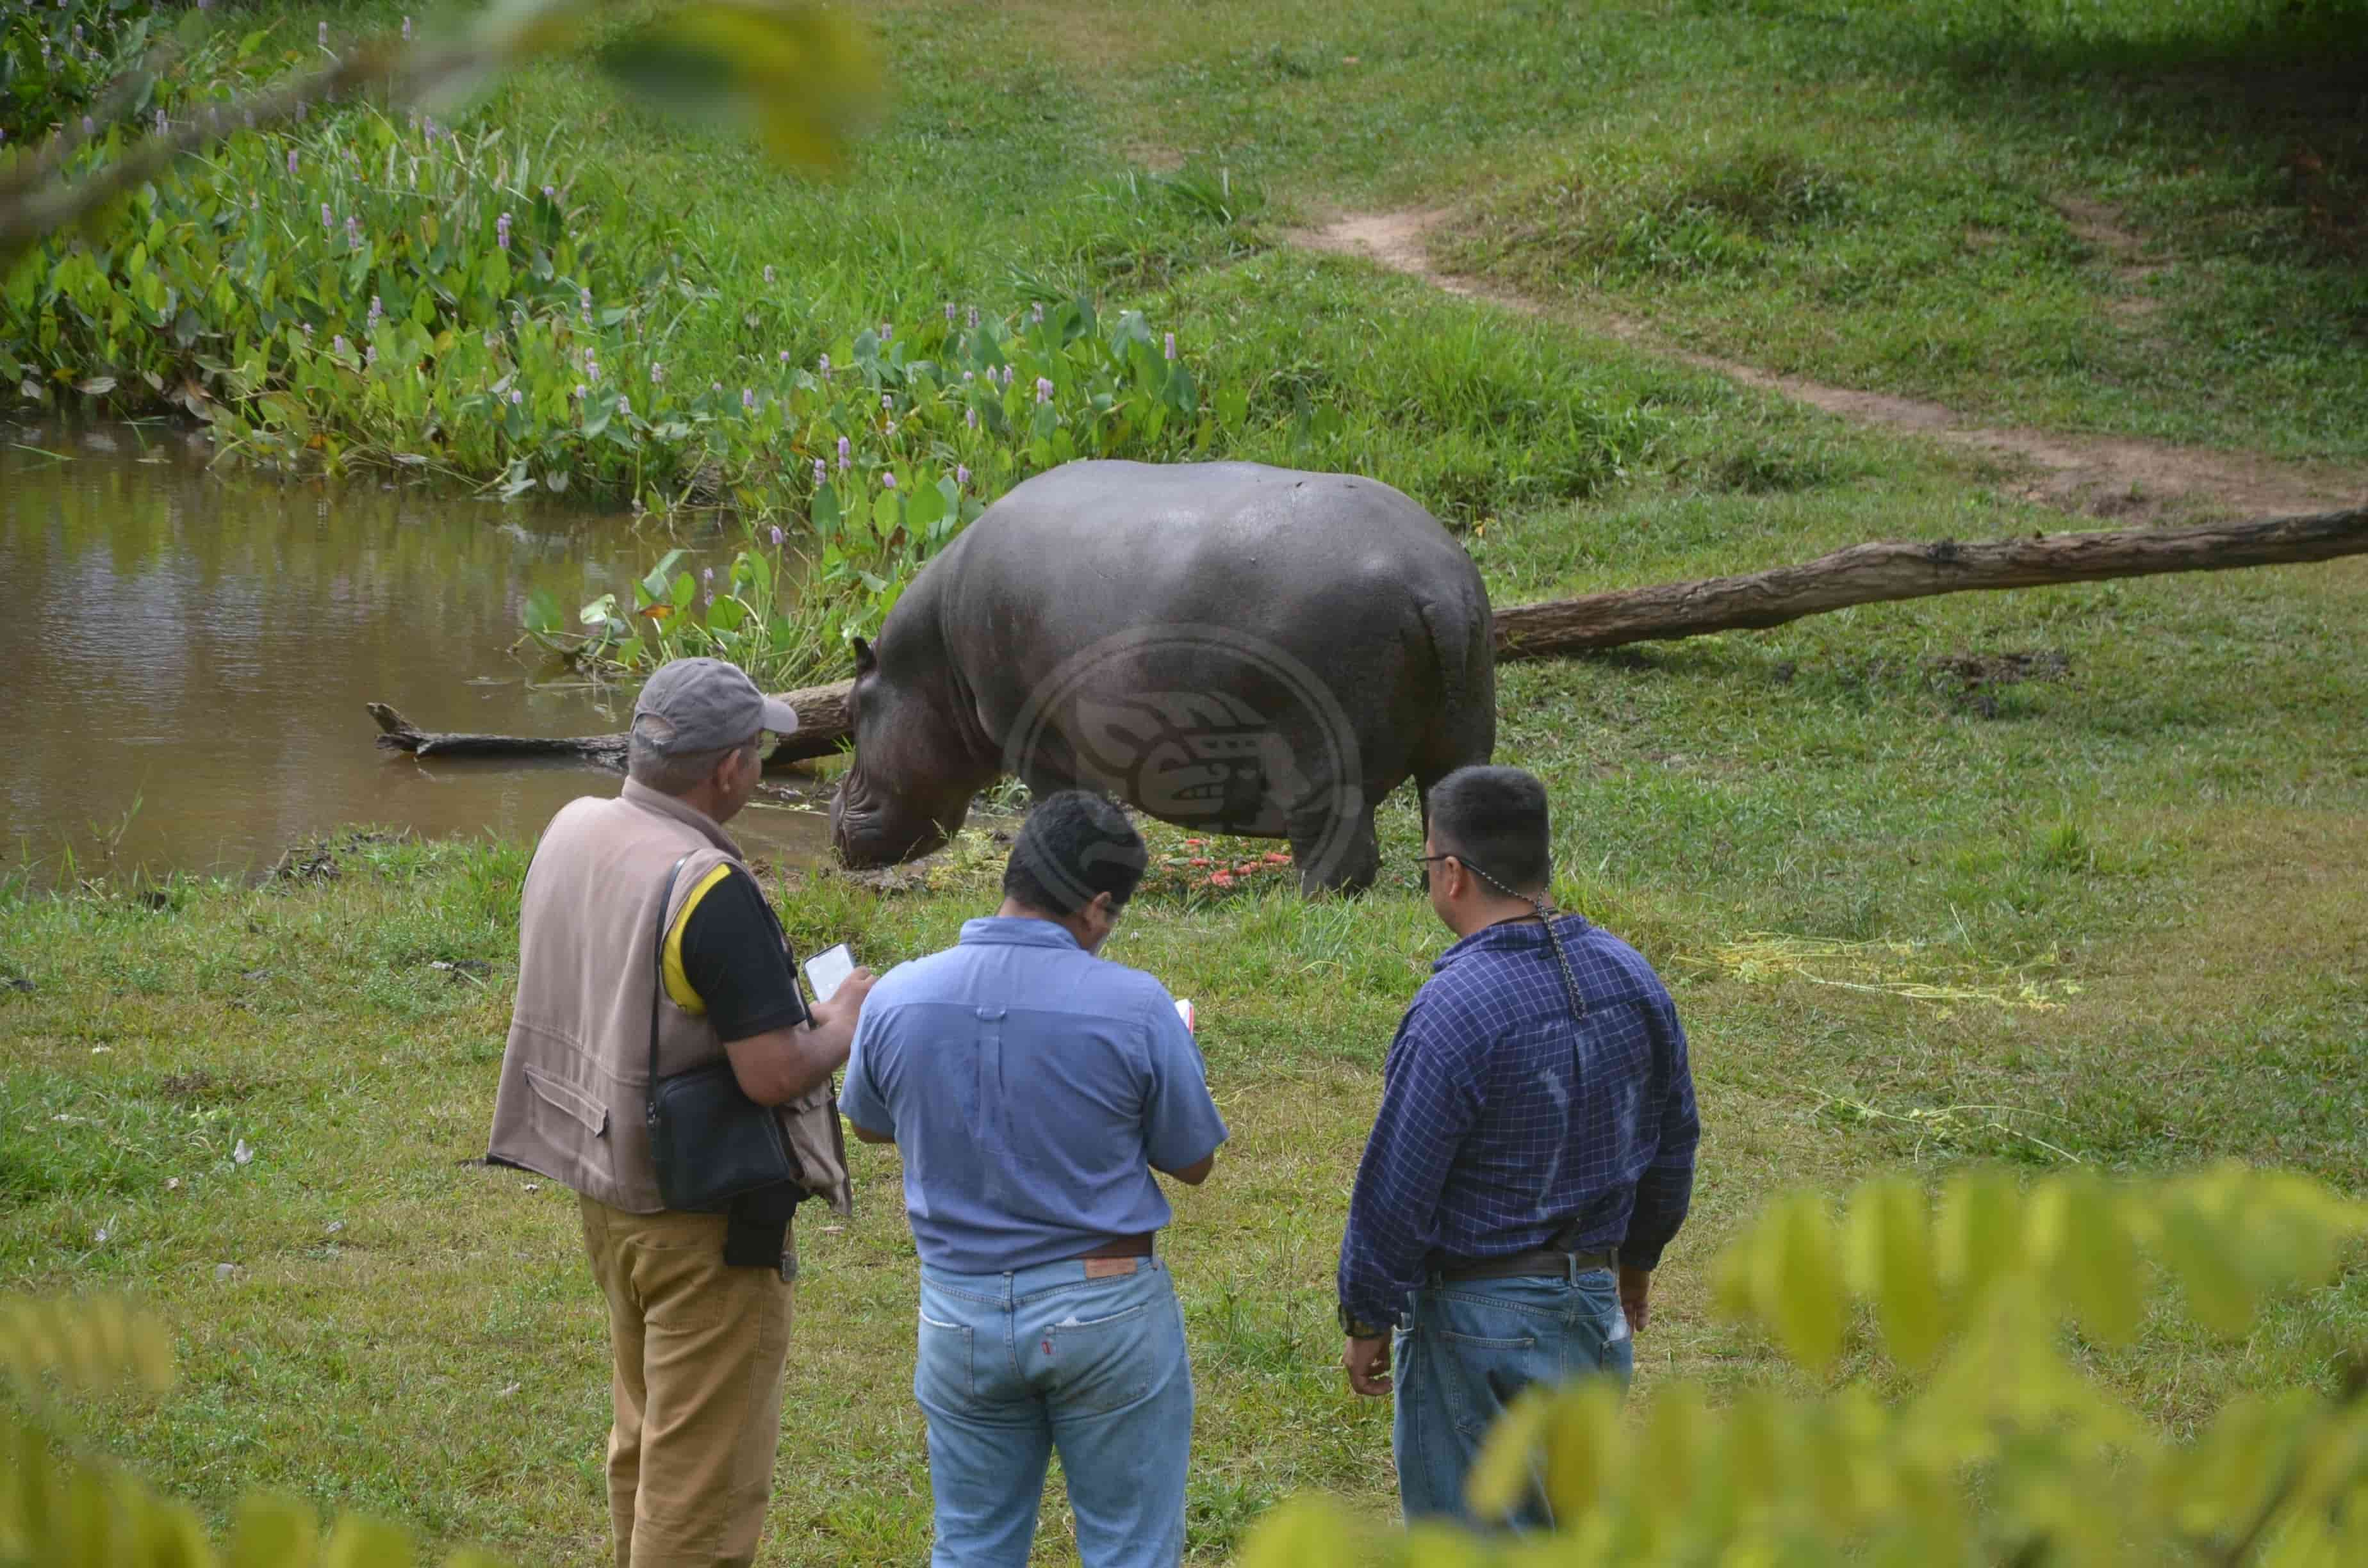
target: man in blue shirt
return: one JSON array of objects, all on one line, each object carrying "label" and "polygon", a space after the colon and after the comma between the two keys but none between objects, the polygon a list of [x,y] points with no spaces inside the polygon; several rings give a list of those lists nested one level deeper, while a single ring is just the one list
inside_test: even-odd
[{"label": "man in blue shirt", "polygon": [[1062,1454],[1084,1568],[1174,1568],[1179,1563],[1193,1397],[1180,1310],[1153,1239],[1172,1215],[1153,1171],[1200,1185],[1227,1132],[1209,1093],[1200,1053],[1166,989],[1150,975],[1097,958],[1148,864],[1144,843],[1121,810],[1103,798],[1071,790],[1037,805],[1013,846],[996,916],[965,922],[959,946],[892,971],[870,994],[848,1060],[841,1108],[860,1139],[901,1148],[907,1212],[922,1267],[915,1393],[926,1415],[936,1523],[935,1568],[1021,1568],[1030,1555],[1050,1452]]},{"label": "man in blue shirt", "polygon": [[1650,1272],[1686,1216],[1699,1131],[1685,1037],[1667,991],[1640,954],[1579,916],[1553,915],[1547,795],[1537,778],[1515,767],[1473,767],[1448,774],[1429,794],[1424,857],[1432,909],[1458,937],[1408,1008],[1385,1062],[1383,1099],[1352,1194],[1338,1278],[1348,1380],[1359,1394],[1387,1394],[1396,1359],[1394,1444],[1406,1517],[1464,1515],[1464,1479],[1487,1426],[1523,1386],[1599,1372],[1629,1379],[1634,1333],[1645,1327]]}]

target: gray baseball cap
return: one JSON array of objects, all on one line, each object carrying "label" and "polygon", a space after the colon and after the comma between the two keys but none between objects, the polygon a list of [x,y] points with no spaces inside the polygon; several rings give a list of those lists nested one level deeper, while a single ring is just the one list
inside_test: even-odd
[{"label": "gray baseball cap", "polygon": [[673,756],[723,749],[746,743],[763,731],[785,736],[798,730],[797,711],[785,701],[766,696],[742,669],[729,663],[706,656],[670,661],[649,678],[636,701],[632,728],[636,736],[663,755]]}]

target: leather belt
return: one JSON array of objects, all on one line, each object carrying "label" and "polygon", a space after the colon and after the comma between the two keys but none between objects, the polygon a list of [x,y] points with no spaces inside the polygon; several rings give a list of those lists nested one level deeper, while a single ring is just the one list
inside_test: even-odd
[{"label": "leather belt", "polygon": [[1616,1256],[1611,1252],[1582,1253],[1536,1249],[1497,1258],[1481,1259],[1440,1258],[1428,1271],[1443,1282],[1513,1278],[1563,1278],[1577,1272],[1616,1268]]},{"label": "leather belt", "polygon": [[1137,1235],[1113,1238],[1072,1256],[1074,1261],[1085,1261],[1099,1259],[1147,1257],[1153,1256],[1156,1233],[1145,1233]]}]

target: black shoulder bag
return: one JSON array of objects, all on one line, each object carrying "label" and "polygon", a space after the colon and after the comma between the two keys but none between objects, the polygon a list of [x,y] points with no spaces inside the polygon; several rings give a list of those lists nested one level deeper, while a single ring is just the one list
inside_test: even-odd
[{"label": "black shoulder bag", "polygon": [[649,1049],[648,1133],[661,1201],[668,1210],[711,1212],[726,1210],[742,1193],[798,1181],[800,1169],[774,1110],[753,1101],[741,1087],[727,1058],[663,1078],[658,1077],[659,1025],[665,988],[664,960],[669,904],[686,854],[670,869],[657,910]]}]

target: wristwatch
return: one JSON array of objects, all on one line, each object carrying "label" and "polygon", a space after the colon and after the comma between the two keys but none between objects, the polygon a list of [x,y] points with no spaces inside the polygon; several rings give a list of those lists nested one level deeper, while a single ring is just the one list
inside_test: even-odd
[{"label": "wristwatch", "polygon": [[1372,1327],[1357,1319],[1344,1301],[1337,1305],[1337,1317],[1344,1335],[1351,1339],[1371,1339],[1385,1337],[1390,1333],[1387,1329]]}]

